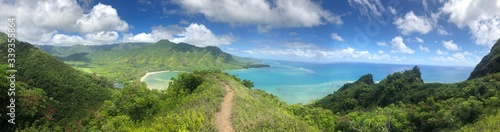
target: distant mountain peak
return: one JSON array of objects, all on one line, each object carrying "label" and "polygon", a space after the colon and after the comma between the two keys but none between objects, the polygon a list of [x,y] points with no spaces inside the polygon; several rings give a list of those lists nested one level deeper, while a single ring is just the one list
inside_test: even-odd
[{"label": "distant mountain peak", "polygon": [[362,76],[354,83],[363,84],[361,83],[367,84],[369,85],[374,84],[373,78],[372,74],[367,74]]},{"label": "distant mountain peak", "polygon": [[485,56],[482,59],[476,66],[469,77],[468,80],[476,78],[479,78],[490,74],[499,73],[500,71],[500,39],[498,39],[491,49],[490,53],[489,53]]}]

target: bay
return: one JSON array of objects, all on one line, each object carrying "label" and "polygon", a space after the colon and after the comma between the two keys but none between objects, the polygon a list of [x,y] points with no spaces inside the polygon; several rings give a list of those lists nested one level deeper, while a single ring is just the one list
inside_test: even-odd
[{"label": "bay", "polygon": [[[265,60],[261,62],[272,66],[268,68],[257,68],[241,70],[231,70],[225,71],[232,75],[236,75],[242,79],[247,79],[253,81],[255,85],[255,89],[260,89],[277,96],[288,104],[302,103],[304,104],[316,99],[321,98],[337,90],[346,83],[355,81],[363,75],[372,74],[375,82],[378,82],[386,77],[387,75],[405,70],[411,70],[415,65],[382,64],[368,63],[354,63],[350,62],[334,63],[312,63]],[[440,66],[418,65],[421,68],[422,78],[426,83],[430,82],[451,83],[463,81],[467,79],[474,67]],[[162,72],[164,73],[152,74],[146,77],[145,80],[149,88],[154,88],[165,89],[171,77],[175,77],[178,72]]]}]

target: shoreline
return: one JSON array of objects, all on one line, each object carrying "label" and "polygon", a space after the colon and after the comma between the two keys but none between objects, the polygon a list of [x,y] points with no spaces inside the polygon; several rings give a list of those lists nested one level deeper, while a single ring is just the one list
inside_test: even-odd
[{"label": "shoreline", "polygon": [[177,71],[163,70],[165,71],[158,71],[152,72],[148,72],[143,76],[141,77],[140,82],[144,82],[144,79],[148,76],[154,74],[162,73],[167,72],[179,72]]}]

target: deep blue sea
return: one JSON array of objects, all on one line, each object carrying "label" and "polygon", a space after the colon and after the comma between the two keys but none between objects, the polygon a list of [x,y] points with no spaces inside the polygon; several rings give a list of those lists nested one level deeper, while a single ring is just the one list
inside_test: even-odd
[{"label": "deep blue sea", "polygon": [[[307,103],[312,100],[321,98],[337,90],[346,83],[356,81],[360,77],[369,73],[373,75],[375,83],[383,79],[388,75],[397,72],[405,70],[411,70],[414,65],[381,64],[369,63],[351,63],[347,62],[337,63],[316,63],[294,62],[265,60],[261,62],[272,66],[268,68],[258,68],[242,70],[235,70],[225,71],[233,75],[236,75],[242,79],[248,79],[254,82],[256,89],[260,89],[277,96],[282,100],[289,104],[302,103]],[[431,82],[452,83],[466,80],[472,71],[474,67],[433,66],[423,65],[419,65],[424,82]],[[178,72],[164,72],[166,73],[153,74],[147,77],[145,81],[150,88],[165,86],[166,80],[176,76]]]}]

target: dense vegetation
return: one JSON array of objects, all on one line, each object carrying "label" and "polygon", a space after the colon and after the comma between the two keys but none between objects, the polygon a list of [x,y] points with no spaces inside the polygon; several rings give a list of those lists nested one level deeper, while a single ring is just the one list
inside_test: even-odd
[{"label": "dense vegetation", "polygon": [[373,83],[372,76],[369,74],[362,77],[356,82],[346,84],[337,91],[311,104],[312,107],[320,107],[330,110],[334,113],[334,117],[339,116],[334,130],[347,131],[453,131],[457,130],[470,131],[485,131],[498,130],[498,125],[500,102],[500,74],[498,70],[498,62],[500,54],[500,41],[498,41],[488,55],[484,57],[480,64],[477,66],[469,79],[463,82],[450,84],[434,83],[424,83],[421,77],[420,69],[417,65],[411,70],[401,71],[388,76],[377,84]]},{"label": "dense vegetation", "polygon": [[247,59],[235,57],[222,51],[218,48],[213,46],[208,46],[203,48],[184,43],[175,44],[167,40],[162,40],[154,44],[144,43],[124,43],[111,45],[97,46],[86,46],[80,45],[68,47],[40,46],[43,49],[76,68],[86,72],[93,73],[104,76],[111,79],[117,79],[122,82],[138,79],[149,71],[169,70],[184,71],[219,69],[236,69],[260,67],[268,67],[269,65],[258,64],[257,62]]},{"label": "dense vegetation", "polygon": [[[124,89],[113,89],[110,79],[92,74],[99,69],[77,70],[45,52],[27,43],[16,42],[16,57],[16,125],[12,125],[7,122],[9,118],[5,113],[10,109],[0,109],[0,131],[24,130],[29,131],[218,131],[213,121],[226,92],[224,86],[228,85],[234,91],[232,123],[236,131],[393,131],[499,131],[500,117],[500,72],[495,70],[498,62],[500,42],[495,43],[492,50],[475,69],[476,73],[466,81],[452,84],[426,83],[422,80],[419,67],[392,74],[378,83],[374,83],[371,73],[361,77],[358,81],[346,84],[337,91],[313,103],[304,105],[300,104],[288,105],[281,101],[276,96],[257,89],[250,89],[255,85],[249,80],[242,80],[235,76],[231,76],[218,70],[206,70],[180,73],[177,78],[173,78],[167,90],[149,90],[146,84],[135,79],[125,83]],[[232,58],[215,47],[199,48],[184,44],[171,44],[167,41],[161,41],[157,44],[129,49],[125,53],[120,50],[103,50],[75,53],[58,59],[81,60],[66,62],[73,65],[109,65],[106,70],[119,68],[119,64],[125,68],[116,71],[131,71],[141,63],[160,66],[163,62],[152,61],[153,56],[159,57],[161,61],[170,61],[176,65],[184,65],[176,61],[186,62],[186,69],[195,68],[199,64],[208,64],[207,59],[198,60],[192,58],[207,58],[214,63],[221,63],[222,68],[230,68],[250,63],[238,63],[240,58]],[[5,106],[9,105],[8,87],[10,83],[5,79],[0,79],[0,105]],[[7,54],[6,35],[0,32],[0,54]],[[0,75],[7,76],[8,67],[6,61],[0,61]],[[148,54],[139,52],[146,50],[164,51],[165,47],[174,48],[167,53]],[[116,56],[108,58],[98,58],[98,56]],[[208,65],[205,69],[218,69]],[[141,70],[149,70],[138,67],[135,68]]]},{"label": "dense vegetation", "polygon": [[[135,82],[126,83],[123,89],[114,89],[110,99],[104,101],[97,111],[88,117],[83,119],[78,130],[85,131],[217,131],[214,122],[215,114],[220,108],[219,106],[226,91],[223,89],[223,85],[228,84],[235,92],[234,108],[232,121],[237,131],[263,131],[267,130],[288,131],[310,131],[329,130],[326,128],[334,126],[333,118],[330,111],[319,108],[312,108],[299,105],[289,107],[275,96],[271,95],[260,90],[252,90],[247,88],[240,82],[234,79],[234,77],[223,74],[219,71],[196,71],[193,73],[182,73],[178,75],[178,79],[174,79],[168,90],[164,91],[152,90],[147,89],[145,83]],[[23,128],[32,131],[57,131],[61,129],[46,126],[33,126]],[[315,119],[323,119],[318,121]],[[299,115],[305,116],[294,116]]]},{"label": "dense vegetation", "polygon": [[[110,98],[112,84],[106,78],[84,73],[69,66],[47,53],[25,42],[16,42],[15,50],[16,58],[15,69],[17,70],[16,77],[16,97],[19,113],[23,113],[17,116],[19,123],[16,125],[11,125],[7,123],[7,116],[4,114],[10,109],[0,109],[2,130],[12,130],[18,128],[28,127],[32,125],[44,126],[61,129],[76,129],[80,128],[80,120],[96,109],[103,101]],[[7,60],[7,37],[5,33],[0,33],[0,52],[2,60]],[[7,106],[9,102],[5,91],[10,83],[4,82],[6,79],[2,79],[0,98],[1,106]],[[0,72],[2,75],[6,74],[7,66],[7,61],[0,61]]]},{"label": "dense vegetation", "polygon": [[63,46],[42,45],[37,45],[35,46],[45,51],[50,54],[54,55],[54,56],[63,58],[74,54],[78,54],[85,53],[87,54],[98,51],[108,51],[123,50],[127,50],[139,48],[139,47],[152,45],[155,43],[117,43],[119,44],[101,45],[83,45]]}]

